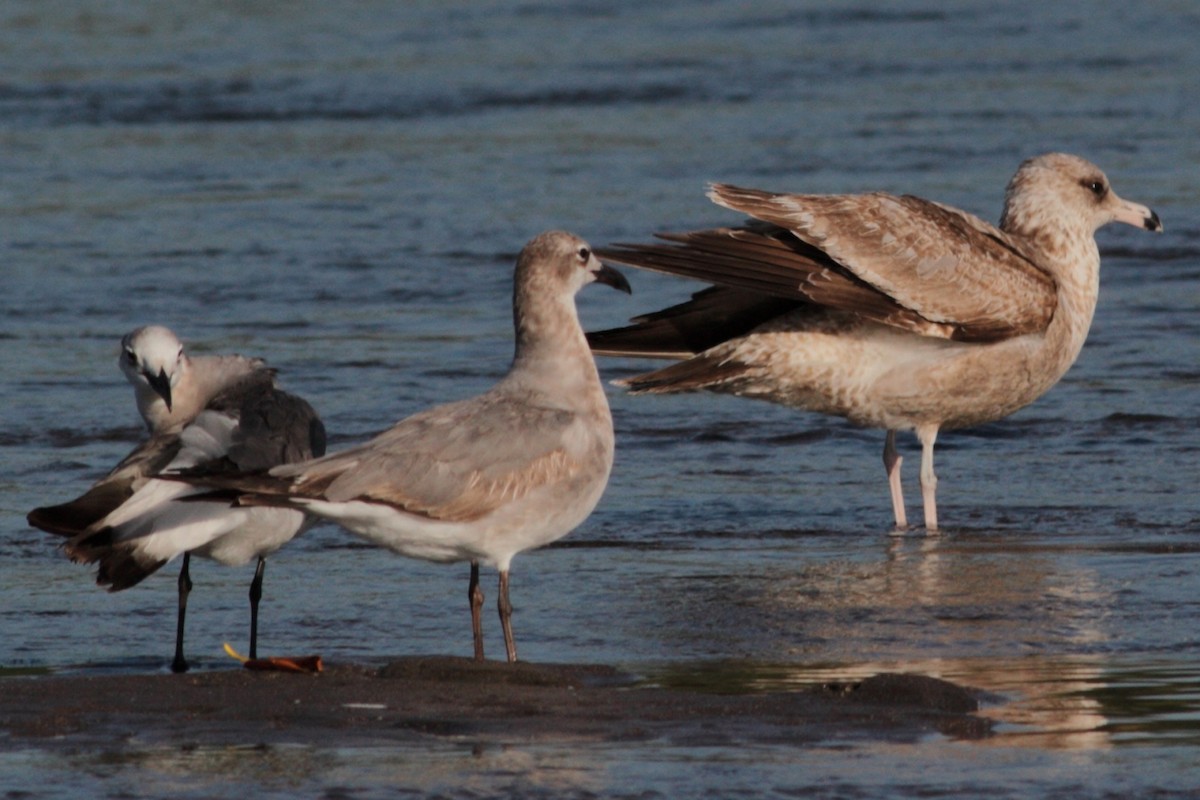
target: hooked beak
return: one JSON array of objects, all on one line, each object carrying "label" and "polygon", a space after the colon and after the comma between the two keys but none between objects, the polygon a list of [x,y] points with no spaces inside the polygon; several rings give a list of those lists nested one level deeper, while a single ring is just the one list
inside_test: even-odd
[{"label": "hooked beak", "polygon": [[596,282],[606,284],[613,288],[631,295],[632,293],[631,286],[623,274],[619,271],[607,265],[602,264],[600,269],[593,273]]},{"label": "hooked beak", "polygon": [[1123,200],[1118,198],[1118,205],[1114,220],[1153,232],[1161,233],[1164,228],[1157,214],[1146,206]]},{"label": "hooked beak", "polygon": [[168,410],[172,410],[172,397],[170,380],[164,369],[160,369],[160,372],[156,375],[149,372],[143,372],[144,376],[151,387],[164,401]]}]

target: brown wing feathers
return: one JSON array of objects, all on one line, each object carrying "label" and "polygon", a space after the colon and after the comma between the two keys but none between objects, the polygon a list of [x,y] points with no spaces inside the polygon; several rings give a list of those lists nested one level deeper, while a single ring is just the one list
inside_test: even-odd
[{"label": "brown wing feathers", "polygon": [[[698,294],[690,301],[657,314],[636,319],[630,327],[592,334],[590,340],[598,353],[684,357],[754,328],[752,312],[759,312],[758,324],[807,303],[847,312],[862,318],[927,336],[965,341],[990,342],[1044,329],[1056,307],[1055,283],[1010,236],[966,213],[918,198],[883,194],[830,196],[785,195],[718,184],[708,194],[716,203],[754,218],[744,226],[657,236],[666,243],[622,244],[596,251],[600,257],[641,268],[682,276],[738,290],[719,295]],[[756,306],[754,295],[792,303]],[[728,318],[722,319],[717,302],[730,303]]]},{"label": "brown wing feathers", "polygon": [[588,341],[594,352],[613,355],[634,355],[665,358],[686,358],[735,337],[746,334],[765,320],[798,308],[804,301],[787,299],[725,286],[714,286],[696,293],[689,301],[663,310],[634,318],[631,326],[587,333]]},{"label": "brown wing feathers", "polygon": [[718,204],[753,217],[758,225],[778,226],[815,247],[842,277],[857,277],[905,312],[900,317],[882,318],[868,309],[813,299],[817,302],[920,333],[967,341],[995,341],[1045,329],[1056,308],[1056,282],[1035,260],[1021,241],[966,212],[910,195],[896,196],[880,192],[858,195],[788,195],[719,184],[712,186],[709,195]]},{"label": "brown wing feathers", "polygon": [[[747,293],[793,301],[789,307],[776,304],[758,322],[806,302],[849,311],[878,322],[944,338],[967,338],[956,326],[934,322],[903,306],[838,265],[824,253],[781,228],[760,225],[741,228],[726,228],[658,236],[674,244],[620,244],[596,252],[603,259],[743,290],[736,300],[741,309],[748,308]],[[614,345],[613,331],[594,334],[594,344]],[[724,339],[745,333],[753,326],[742,326]],[[678,311],[692,310],[687,303],[674,307]]]}]

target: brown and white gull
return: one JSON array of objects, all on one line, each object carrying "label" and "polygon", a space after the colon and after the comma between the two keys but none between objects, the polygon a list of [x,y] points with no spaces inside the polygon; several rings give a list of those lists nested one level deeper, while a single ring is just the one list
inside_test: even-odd
[{"label": "brown and white gull", "polygon": [[629,292],[629,284],[619,272],[600,263],[584,240],[564,232],[547,232],[532,239],[520,253],[514,275],[513,312],[516,337],[515,355],[508,373],[496,386],[479,396],[434,407],[405,419],[363,444],[316,460],[276,467],[261,475],[211,476],[195,470],[180,477],[234,494],[239,505],[284,505],[336,523],[355,534],[406,556],[437,562],[470,561],[469,591],[475,659],[484,659],[479,563],[495,566],[499,573],[498,608],[509,662],[516,660],[509,594],[509,566],[515,554],[547,544],[566,535],[590,515],[606,487],[613,460],[614,434],[608,403],[576,312],[575,295],[583,286],[596,281]]},{"label": "brown and white gull", "polygon": [[673,393],[705,389],[844,417],[854,423],[887,430],[883,454],[897,527],[907,527],[895,433],[914,429],[923,449],[920,476],[926,529],[938,528],[933,450],[937,432],[997,420],[1034,401],[1055,384],[1075,361],[1085,340],[1097,302],[1100,260],[1094,231],[1113,221],[1159,232],[1160,218],[1145,206],[1120,199],[1099,167],[1073,155],[1050,153],[1024,161],[1008,185],[999,229],[962,210],[909,195],[796,195],[713,184],[708,195],[716,203],[754,218],[744,226],[659,236],[669,244],[618,245],[598,253],[603,259],[717,284],[676,306],[634,319],[631,326],[588,334],[597,354],[675,358],[681,363],[621,381],[635,393]]},{"label": "brown and white gull", "polygon": [[178,612],[173,672],[188,670],[183,645],[187,598],[192,587],[189,565],[192,552],[226,565],[239,565],[258,558],[251,589],[250,658],[257,656],[257,622],[266,557],[301,532],[307,521],[302,513],[288,509],[232,509],[226,502],[196,501],[199,491],[182,483],[155,478],[164,471],[196,467],[254,470],[324,454],[326,431],[309,403],[276,387],[275,373],[260,360],[235,355],[190,357],[174,333],[162,326],[146,326],[130,332],[123,338],[119,366],[135,390],[138,409],[151,435],[82,496],[63,504],[34,509],[27,517],[32,526],[69,538],[63,547],[73,560],[98,564],[97,582],[115,592],[134,586],[179,554],[184,556],[179,576]]}]

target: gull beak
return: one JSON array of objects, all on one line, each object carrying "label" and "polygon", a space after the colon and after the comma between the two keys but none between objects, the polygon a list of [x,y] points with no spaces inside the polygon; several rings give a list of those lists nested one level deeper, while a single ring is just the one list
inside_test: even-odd
[{"label": "gull beak", "polygon": [[142,373],[151,387],[164,401],[168,410],[172,410],[172,396],[170,379],[165,372],[165,369],[161,369],[157,375],[147,372]]},{"label": "gull beak", "polygon": [[613,288],[631,295],[632,293],[631,286],[623,274],[619,271],[607,265],[601,265],[600,269],[593,272],[595,282],[606,284]]},{"label": "gull beak", "polygon": [[1114,220],[1153,232],[1162,233],[1163,227],[1157,214],[1146,206],[1117,198],[1118,202]]},{"label": "gull beak", "polygon": [[1145,228],[1150,231],[1160,233],[1163,231],[1163,226],[1156,212],[1149,210],[1149,216],[1145,218],[1144,223]]}]

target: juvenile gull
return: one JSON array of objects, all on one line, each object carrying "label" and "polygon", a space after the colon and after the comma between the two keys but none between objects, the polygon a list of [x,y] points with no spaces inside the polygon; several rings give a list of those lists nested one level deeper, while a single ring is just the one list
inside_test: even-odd
[{"label": "juvenile gull", "polygon": [[564,232],[547,232],[531,240],[519,255],[514,276],[513,311],[516,339],[515,355],[508,373],[495,387],[477,397],[437,406],[407,418],[362,445],[315,460],[273,468],[266,474],[227,477],[188,473],[186,479],[235,493],[241,505],[285,505],[337,523],[350,531],[403,555],[438,562],[470,561],[469,587],[475,659],[483,660],[479,563],[495,566],[499,573],[498,607],[509,662],[516,660],[509,596],[509,567],[514,555],[564,537],[590,514],[604,491],[613,461],[614,435],[608,403],[578,318],[574,297],[583,286],[596,281],[629,292],[629,285],[619,272],[600,263],[584,240]]},{"label": "juvenile gull", "polygon": [[305,515],[292,509],[231,509],[227,503],[187,500],[199,492],[188,485],[154,478],[164,470],[197,467],[254,470],[322,455],[325,447],[324,426],[307,402],[275,387],[275,373],[260,360],[235,355],[189,357],[173,332],[159,325],[135,329],[123,338],[119,367],[134,388],[137,405],[151,435],[81,497],[64,504],[34,509],[27,517],[31,525],[69,538],[64,547],[73,560],[99,564],[97,582],[115,592],[135,585],[180,553],[184,556],[179,578],[177,634],[172,671],[187,671],[183,644],[187,597],[192,587],[189,570],[191,552],[227,565],[239,565],[258,558],[251,589],[250,658],[256,657],[257,619],[266,557],[295,536],[304,527]]},{"label": "juvenile gull", "polygon": [[670,393],[706,389],[841,416],[855,423],[887,430],[883,454],[897,527],[907,527],[895,440],[897,430],[914,430],[922,446],[921,485],[926,529],[938,528],[932,448],[938,432],[999,419],[1036,400],[1060,379],[1080,353],[1097,303],[1100,261],[1094,231],[1112,221],[1160,232],[1160,218],[1147,207],[1119,199],[1101,169],[1078,157],[1053,152],[1024,161],[1008,185],[999,229],[959,209],[908,195],[789,195],[714,184],[708,195],[716,203],[755,218],[744,226],[660,236],[671,244],[618,245],[598,253],[604,259],[718,284],[695,294],[689,302],[634,319],[631,326],[588,334],[594,353],[683,359],[680,363],[622,381],[635,393]]}]

